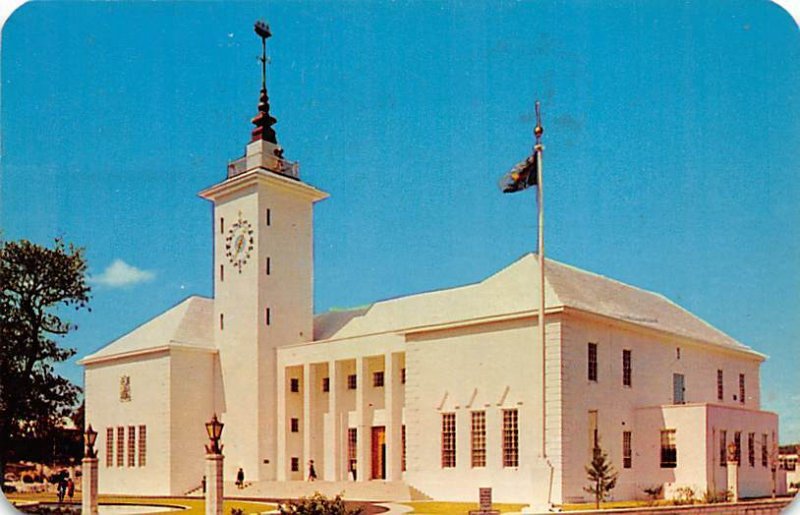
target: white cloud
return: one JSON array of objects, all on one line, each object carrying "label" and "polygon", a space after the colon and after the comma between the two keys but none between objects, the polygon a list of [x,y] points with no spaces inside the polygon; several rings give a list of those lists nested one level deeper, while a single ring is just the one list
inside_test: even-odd
[{"label": "white cloud", "polygon": [[155,278],[155,273],[150,271],[142,270],[126,263],[120,259],[116,259],[99,275],[90,277],[90,282],[107,286],[114,288],[130,286],[140,283],[150,281]]}]

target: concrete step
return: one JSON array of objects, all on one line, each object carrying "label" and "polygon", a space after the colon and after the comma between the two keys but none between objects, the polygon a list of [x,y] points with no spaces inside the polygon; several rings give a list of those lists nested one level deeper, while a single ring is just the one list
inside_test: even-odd
[{"label": "concrete step", "polygon": [[237,489],[234,483],[225,482],[225,496],[236,497],[292,499],[310,496],[317,492],[332,498],[340,493],[345,499],[352,500],[379,501],[408,501],[414,499],[429,499],[431,498],[401,481],[383,481],[376,480],[367,482],[343,481],[339,482],[323,481],[287,481],[283,482],[271,481],[258,481],[250,483],[243,489]]}]

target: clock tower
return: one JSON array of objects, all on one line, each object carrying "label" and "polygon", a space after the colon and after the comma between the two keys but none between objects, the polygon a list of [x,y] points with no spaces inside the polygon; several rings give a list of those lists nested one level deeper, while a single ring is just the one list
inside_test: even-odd
[{"label": "clock tower", "polygon": [[233,480],[239,467],[243,468],[247,480],[276,480],[277,442],[276,347],[313,340],[313,205],[328,195],[303,182],[300,177],[298,164],[285,159],[273,127],[277,120],[271,116],[266,84],[266,39],[270,37],[269,27],[259,21],[255,30],[262,40],[262,84],[257,114],[252,121],[254,125],[244,156],[229,164],[225,180],[201,192],[200,196],[213,202],[214,262],[214,321],[216,346],[219,350],[219,370],[215,373],[214,404],[225,425],[223,437],[226,459],[226,480]]}]

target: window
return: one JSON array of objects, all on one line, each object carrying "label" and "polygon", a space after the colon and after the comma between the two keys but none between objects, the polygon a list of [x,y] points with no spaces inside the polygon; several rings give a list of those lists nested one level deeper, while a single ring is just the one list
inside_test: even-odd
[{"label": "window", "polygon": [[632,362],[631,364],[632,350],[623,350],[623,386],[632,386]]},{"label": "window", "polygon": [[727,462],[727,435],[726,430],[720,430],[719,437],[719,462],[720,466],[725,467]]},{"label": "window", "polygon": [[349,374],[347,378],[347,387],[349,390],[353,390],[357,389],[357,378],[356,374]]},{"label": "window", "polygon": [[768,467],[768,434],[762,434],[761,458],[761,463],[762,467]]},{"label": "window", "polygon": [[120,467],[124,466],[124,449],[125,441],[124,443],[125,433],[125,427],[117,427],[117,438],[116,443],[117,447],[116,460],[116,466]]},{"label": "window", "polygon": [[744,405],[746,396],[745,387],[745,375],[743,374],[739,374],[739,402]]},{"label": "window", "polygon": [[755,433],[750,432],[752,433],[748,433],[748,462],[750,467],[755,467]]},{"label": "window", "polygon": [[141,467],[146,465],[146,442],[147,438],[146,427],[145,425],[140,425],[138,429],[139,440],[138,459],[138,465]]},{"label": "window", "polygon": [[266,258],[265,269],[266,275],[270,275],[271,273],[271,261],[270,257],[268,257]]},{"label": "window", "polygon": [[402,368],[401,371],[401,384],[406,384],[406,368]]},{"label": "window", "polygon": [[220,234],[224,234],[224,219],[222,216],[220,219]]},{"label": "window", "polygon": [[291,418],[290,421],[290,429],[292,433],[298,433],[299,431],[299,419],[297,418]]},{"label": "window", "polygon": [[632,468],[632,435],[631,431],[623,431],[623,468]]},{"label": "window", "polygon": [[382,371],[378,371],[373,373],[373,387],[377,387],[376,388],[385,386],[384,385],[384,372]]},{"label": "window", "polygon": [[717,397],[721,402],[724,398],[724,389],[723,372],[720,368],[717,371]]},{"label": "window", "polygon": [[660,464],[661,468],[677,468],[676,430],[672,429],[668,430],[661,430],[661,451]]},{"label": "window", "polygon": [[676,359],[679,360],[681,359],[681,351],[680,347],[677,347],[676,350]]},{"label": "window", "polygon": [[597,343],[588,343],[588,358],[587,362],[588,368],[588,380],[593,381],[597,381]]},{"label": "window", "polygon": [[290,378],[290,391],[293,393],[298,393],[299,391],[299,378]]},{"label": "window", "polygon": [[220,312],[219,321],[220,330],[224,330],[224,314]]},{"label": "window", "polygon": [[485,411],[475,411],[471,413],[471,467],[486,467],[486,436]]},{"label": "window", "polygon": [[348,428],[348,445],[347,449],[349,470],[353,472],[354,476],[353,478],[355,479],[355,473],[357,462],[357,428]]},{"label": "window", "polygon": [[738,466],[741,462],[741,432],[738,431],[734,433],[734,437],[735,455],[735,460]]},{"label": "window", "polygon": [[673,374],[673,404],[685,404],[685,379],[683,374],[679,374],[675,373],[677,374]]},{"label": "window", "polygon": [[401,467],[402,471],[406,471],[406,426],[402,424],[401,432],[402,430],[402,446]]},{"label": "window", "polygon": [[136,452],[135,451],[135,440],[136,436],[135,432],[136,428],[133,426],[129,426],[128,429],[127,465],[130,467],[134,467],[135,465]]},{"label": "window", "polygon": [[329,392],[330,390],[330,378],[325,376],[322,380],[322,391],[325,392]]},{"label": "window", "polygon": [[268,207],[266,210],[266,212],[265,221],[267,226],[270,226],[271,224],[271,211]]},{"label": "window", "polygon": [[265,310],[265,322],[268,327],[271,323],[271,311],[269,307],[268,306]]},{"label": "window", "polygon": [[456,438],[455,413],[442,413],[442,433],[441,460],[443,468],[453,468],[456,464]]},{"label": "window", "polygon": [[298,472],[299,470],[299,458],[297,457],[291,457],[291,471],[294,472]]},{"label": "window", "polygon": [[223,282],[224,282],[224,265],[220,265],[220,281]]},{"label": "window", "polygon": [[503,467],[516,467],[519,465],[518,452],[518,411],[515,409],[503,410]]},{"label": "window", "polygon": [[114,443],[114,432],[113,428],[109,427],[106,431],[106,467],[113,467],[113,461],[114,451],[113,447]]}]

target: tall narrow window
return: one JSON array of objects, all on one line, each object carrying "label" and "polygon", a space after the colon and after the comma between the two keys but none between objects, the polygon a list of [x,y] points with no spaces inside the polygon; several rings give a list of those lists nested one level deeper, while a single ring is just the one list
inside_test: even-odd
[{"label": "tall narrow window", "polygon": [[357,389],[357,378],[356,374],[349,374],[347,378],[347,386],[348,390],[353,390]]},{"label": "tall narrow window", "polygon": [[724,381],[723,370],[719,369],[717,371],[717,397],[721,402],[724,398]]},{"label": "tall narrow window", "polygon": [[755,467],[755,433],[751,432],[752,433],[748,433],[748,462],[750,467]]},{"label": "tall narrow window", "polygon": [[266,225],[269,226],[271,225],[271,211],[268,207],[266,210],[266,218],[265,216]]},{"label": "tall narrow window", "polygon": [[516,467],[520,464],[518,455],[519,451],[518,424],[518,411],[514,409],[503,410],[503,467]]},{"label": "tall narrow window", "polygon": [[676,350],[676,359],[679,360],[681,359],[681,351],[680,347],[677,347]]},{"label": "tall narrow window", "polygon": [[116,444],[117,448],[116,457],[116,466],[120,467],[124,466],[124,459],[125,437],[125,427],[117,427],[117,435]]},{"label": "tall narrow window", "polygon": [[588,380],[593,381],[597,381],[597,343],[588,343],[588,355],[587,359],[588,373]]},{"label": "tall narrow window", "polygon": [[741,462],[741,432],[737,430],[734,434],[734,438],[735,454],[735,460],[738,466]]},{"label": "tall narrow window", "polygon": [[290,431],[293,433],[298,433],[299,431],[299,419],[297,418],[291,418],[290,421]]},{"label": "tall narrow window", "polygon": [[220,234],[224,234],[224,218],[221,217],[220,220]]},{"label": "tall narrow window", "polygon": [[623,350],[623,386],[632,386],[632,363],[631,356],[632,358],[631,350]]},{"label": "tall narrow window", "polygon": [[220,267],[219,271],[220,277],[220,281],[223,282],[224,280],[224,265],[221,264]]},{"label": "tall narrow window", "polygon": [[220,330],[224,330],[224,314],[222,313],[220,313],[219,318],[219,322]]},{"label": "tall narrow window", "polygon": [[134,467],[135,465],[136,452],[135,451],[135,440],[136,436],[135,432],[136,428],[133,426],[128,426],[128,434],[127,459],[127,463],[128,467]]},{"label": "tall narrow window", "polygon": [[265,311],[265,322],[268,327],[271,323],[271,311],[269,307],[267,307]]},{"label": "tall narrow window", "polygon": [[679,374],[675,373],[673,376],[673,404],[685,404],[685,379],[683,374]]},{"label": "tall narrow window", "polygon": [[376,388],[385,386],[384,385],[384,372],[382,371],[377,371],[373,373],[373,387],[377,387]]},{"label": "tall narrow window", "polygon": [[739,374],[739,402],[742,404],[746,403],[745,402],[746,395],[745,386],[745,375],[743,374]]},{"label": "tall narrow window", "polygon": [[761,458],[761,463],[762,467],[768,467],[768,436],[765,432],[763,435],[762,433]]},{"label": "tall narrow window", "polygon": [[725,467],[727,466],[727,435],[726,430],[720,430],[719,435],[719,462],[720,466]]},{"label": "tall narrow window", "polygon": [[299,393],[299,378],[290,378],[290,392],[295,393]]},{"label": "tall narrow window", "polygon": [[138,465],[141,467],[146,465],[146,453],[147,445],[146,443],[147,439],[146,426],[141,424],[138,429],[139,444],[138,453]]},{"label": "tall narrow window", "polygon": [[456,436],[455,413],[442,413],[441,454],[442,468],[453,468],[456,464]]},{"label": "tall narrow window", "polygon": [[322,391],[325,392],[329,392],[330,390],[330,378],[325,376],[322,380]]},{"label": "tall narrow window", "polygon": [[114,429],[110,427],[106,431],[106,462],[105,460],[106,467],[113,467],[114,449]]},{"label": "tall narrow window", "polygon": [[402,448],[401,467],[402,471],[406,471],[406,426],[402,424]]},{"label": "tall narrow window", "polygon": [[299,470],[299,457],[291,457],[291,471],[294,472],[298,472]]},{"label": "tall narrow window", "polygon": [[269,257],[266,258],[265,267],[265,271],[266,275],[270,275],[271,273],[271,258]]},{"label": "tall narrow window", "polygon": [[348,463],[349,471],[353,474],[353,478],[355,481],[355,474],[357,463],[357,446],[358,442],[357,435],[357,428],[348,428],[348,445],[347,449],[348,457]]},{"label": "tall narrow window", "polygon": [[623,431],[623,468],[632,468],[632,435],[631,431]]},{"label": "tall narrow window", "polygon": [[672,429],[667,430],[661,430],[661,449],[660,464],[661,468],[677,468],[676,430]]},{"label": "tall narrow window", "polygon": [[406,384],[406,368],[402,368],[401,371],[401,384]]},{"label": "tall narrow window", "polygon": [[486,434],[485,411],[473,411],[471,414],[471,463],[472,467],[486,467]]}]

